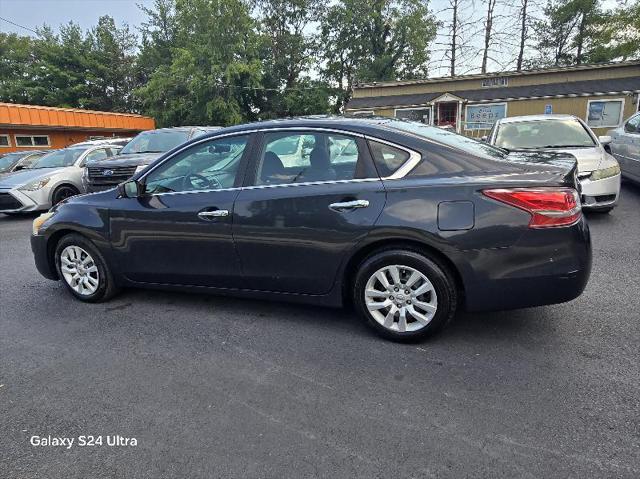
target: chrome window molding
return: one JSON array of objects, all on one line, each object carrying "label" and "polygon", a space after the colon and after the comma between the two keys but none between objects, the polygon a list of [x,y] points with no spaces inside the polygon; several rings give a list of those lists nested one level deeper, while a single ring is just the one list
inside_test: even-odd
[{"label": "chrome window molding", "polygon": [[316,131],[340,134],[347,136],[353,136],[385,144],[409,153],[409,159],[390,176],[384,177],[344,180],[339,180],[261,185],[256,185],[237,187],[214,189],[193,190],[174,192],[155,193],[150,196],[160,196],[225,191],[235,191],[270,188],[306,186],[368,182],[384,180],[394,180],[403,178],[422,160],[422,154],[398,144],[372,136],[346,130],[318,127],[297,127],[258,128],[255,129],[231,132],[199,139],[179,149],[163,161],[152,168],[145,170],[138,180],[143,180],[157,168],[184,151],[199,144],[233,136],[245,136],[260,132],[287,131]]}]

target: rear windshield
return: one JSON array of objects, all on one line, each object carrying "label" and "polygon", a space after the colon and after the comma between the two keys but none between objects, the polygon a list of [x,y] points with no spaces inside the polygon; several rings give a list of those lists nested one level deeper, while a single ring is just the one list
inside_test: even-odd
[{"label": "rear windshield", "polygon": [[398,120],[392,120],[384,124],[385,126],[421,137],[425,139],[443,144],[450,147],[465,151],[476,156],[483,156],[489,158],[505,158],[506,153],[498,148],[492,146],[480,141],[436,127],[417,122]]},{"label": "rear windshield", "polygon": [[554,119],[546,120],[520,121],[499,124],[495,142],[497,146],[511,150],[537,149],[544,148],[576,148],[593,147],[595,144],[592,138],[583,125],[577,120],[568,119],[564,120]]},{"label": "rear windshield", "polygon": [[120,152],[121,155],[143,153],[164,153],[185,142],[189,139],[189,134],[188,130],[154,130],[141,133],[128,143]]}]

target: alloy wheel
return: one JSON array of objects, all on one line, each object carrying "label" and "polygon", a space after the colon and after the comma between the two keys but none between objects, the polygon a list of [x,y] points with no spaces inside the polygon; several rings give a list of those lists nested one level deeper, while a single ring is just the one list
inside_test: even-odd
[{"label": "alloy wheel", "polygon": [[90,296],[96,292],[100,283],[100,279],[99,272],[94,260],[88,252],[82,248],[78,246],[71,245],[64,248],[60,255],[61,271],[66,282],[77,293],[84,296]]},{"label": "alloy wheel", "polygon": [[369,313],[382,326],[394,332],[411,332],[419,330],[425,327],[430,323],[437,311],[437,296],[434,286],[424,274],[413,268],[401,265],[388,265],[375,272],[368,280],[365,289],[365,303]]}]

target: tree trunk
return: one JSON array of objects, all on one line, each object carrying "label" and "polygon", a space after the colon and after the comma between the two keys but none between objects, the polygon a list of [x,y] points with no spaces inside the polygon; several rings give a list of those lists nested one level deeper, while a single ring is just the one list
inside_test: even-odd
[{"label": "tree trunk", "polygon": [[481,70],[483,74],[487,72],[488,54],[490,46],[491,40],[492,31],[493,23],[493,17],[496,0],[487,0],[487,14],[485,24],[484,46]]},{"label": "tree trunk", "polygon": [[527,14],[528,0],[522,0],[521,19],[520,44],[516,70],[521,72],[522,68],[524,55],[525,46],[527,35]]},{"label": "tree trunk", "polygon": [[453,0],[453,8],[452,29],[451,54],[450,73],[452,77],[455,76],[456,57],[457,43],[458,12],[458,4],[459,0]]}]

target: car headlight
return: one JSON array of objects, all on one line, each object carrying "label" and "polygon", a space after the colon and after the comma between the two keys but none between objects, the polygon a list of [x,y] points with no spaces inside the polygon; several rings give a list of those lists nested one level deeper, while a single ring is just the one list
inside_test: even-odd
[{"label": "car headlight", "polygon": [[39,231],[43,224],[55,214],[55,212],[48,212],[42,214],[35,219],[34,219],[32,227],[32,231],[34,235],[38,235]]},{"label": "car headlight", "polygon": [[136,174],[146,169],[149,165],[138,165],[136,169],[134,174]]},{"label": "car headlight", "polygon": [[610,177],[615,176],[620,173],[620,167],[616,163],[616,165],[606,168],[598,170],[593,171],[591,175],[591,180],[599,180]]},{"label": "car headlight", "polygon": [[21,190],[30,191],[34,191],[39,190],[45,186],[49,183],[50,179],[49,177],[46,177],[27,184],[19,188]]}]

